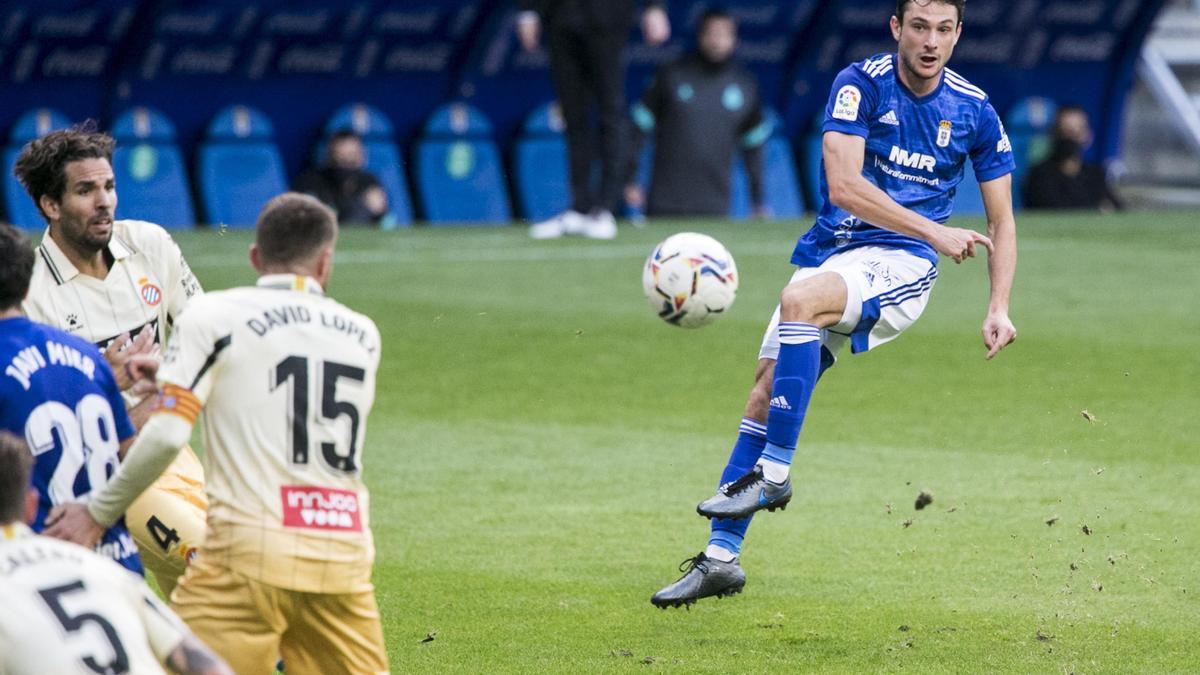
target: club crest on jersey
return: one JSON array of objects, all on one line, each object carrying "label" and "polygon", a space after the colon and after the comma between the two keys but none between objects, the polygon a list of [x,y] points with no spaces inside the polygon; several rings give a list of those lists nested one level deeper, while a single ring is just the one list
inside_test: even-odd
[{"label": "club crest on jersey", "polygon": [[831,114],[832,118],[848,121],[854,121],[858,119],[858,113],[861,101],[861,93],[857,87],[848,84],[840,88],[836,96],[833,110]]},{"label": "club crest on jersey", "polygon": [[937,146],[945,148],[949,146],[952,135],[952,124],[948,119],[940,121],[936,142]]},{"label": "club crest on jersey", "polygon": [[151,307],[155,306],[161,302],[162,296],[161,289],[144,277],[139,280],[140,290],[140,294],[145,303]]}]

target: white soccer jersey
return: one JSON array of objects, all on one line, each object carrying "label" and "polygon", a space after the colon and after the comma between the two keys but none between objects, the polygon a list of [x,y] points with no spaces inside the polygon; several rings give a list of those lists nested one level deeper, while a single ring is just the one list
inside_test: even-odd
[{"label": "white soccer jersey", "polygon": [[86,674],[105,672],[140,674],[164,674],[161,664],[186,636],[181,623],[139,578],[115,563],[76,545],[33,534],[26,526],[16,524],[0,527],[0,597],[4,605],[0,615],[0,673],[5,675]]},{"label": "white soccer jersey", "polygon": [[193,422],[203,406],[204,463],[210,504],[205,544],[199,555],[247,576],[281,588],[305,592],[346,593],[369,589],[374,550],[368,519],[368,494],[361,477],[366,421],[373,402],[381,339],[373,321],[325,296],[316,281],[292,275],[262,276],[257,286],[210,293],[193,301],[177,322],[158,377],[163,390],[159,414],[175,413]]},{"label": "white soccer jersey", "polygon": [[102,280],[80,273],[46,231],[38,248],[29,293],[23,305],[24,311],[31,319],[54,326],[94,343],[103,351],[113,339],[127,331],[134,335],[145,325],[151,325],[156,331],[156,343],[165,344],[172,324],[190,298],[202,293],[200,285],[188,266],[179,248],[163,228],[149,222],[130,220],[115,221],[108,251],[114,261],[106,278]]}]

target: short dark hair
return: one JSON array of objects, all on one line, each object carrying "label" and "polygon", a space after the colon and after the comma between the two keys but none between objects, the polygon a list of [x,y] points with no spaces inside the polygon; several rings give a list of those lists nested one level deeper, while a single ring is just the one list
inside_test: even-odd
[{"label": "short dark hair", "polygon": [[896,12],[896,16],[902,23],[907,5],[911,3],[916,3],[924,6],[934,2],[942,4],[952,5],[957,9],[958,15],[958,22],[962,23],[966,0],[897,0]]},{"label": "short dark hair", "polygon": [[24,521],[25,496],[28,492],[33,461],[32,455],[25,441],[7,431],[0,430],[0,525]]},{"label": "short dark hair", "polygon": [[270,265],[285,265],[306,261],[335,238],[337,231],[336,215],[330,208],[312,196],[295,192],[286,192],[271,199],[264,207],[258,218],[256,226],[256,243],[261,262]]},{"label": "short dark hair", "polygon": [[65,130],[56,131],[26,144],[22,149],[16,161],[13,172],[41,212],[40,199],[44,194],[61,201],[66,185],[65,165],[73,161],[102,158],[111,164],[115,141],[107,134],[98,132],[92,120]]},{"label": "short dark hair", "polygon": [[711,21],[720,20],[727,20],[736,23],[732,13],[724,7],[720,6],[711,6],[705,10],[699,19],[696,25],[697,32],[703,32]]},{"label": "short dark hair", "polygon": [[347,128],[340,128],[329,136],[328,143],[330,145],[347,140],[352,140],[361,141],[362,137],[358,133],[351,129]]},{"label": "short dark hair", "polygon": [[29,289],[35,258],[34,250],[28,239],[15,227],[4,223],[0,223],[0,310],[6,310],[18,306],[24,301]]}]

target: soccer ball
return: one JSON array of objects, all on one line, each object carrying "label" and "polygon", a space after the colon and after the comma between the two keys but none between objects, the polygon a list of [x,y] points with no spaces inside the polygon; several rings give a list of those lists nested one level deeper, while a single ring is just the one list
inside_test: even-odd
[{"label": "soccer ball", "polygon": [[655,247],[645,264],[643,274],[643,286],[646,297],[654,311],[666,322],[686,328],[697,328],[711,323],[733,304],[738,286],[737,270],[733,257],[720,242],[704,234],[686,232],[671,236]]}]

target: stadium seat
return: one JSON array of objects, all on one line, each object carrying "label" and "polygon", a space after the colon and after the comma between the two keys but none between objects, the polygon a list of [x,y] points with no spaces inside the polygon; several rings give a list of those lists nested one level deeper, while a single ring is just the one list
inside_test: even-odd
[{"label": "stadium seat", "polygon": [[1023,203],[1021,192],[1030,167],[1043,159],[1048,151],[1048,136],[1053,123],[1057,107],[1051,99],[1035,96],[1022,99],[1010,109],[1005,124],[1006,131],[1012,145],[1014,159],[1016,166],[1013,182],[1014,205],[1019,208]]},{"label": "stadium seat", "polygon": [[565,126],[557,102],[551,102],[543,105],[534,110],[524,124],[521,137],[517,140],[514,149],[515,186],[517,199],[522,215],[527,219],[535,221],[544,220],[570,208],[571,194],[567,161],[567,150],[563,133]]},{"label": "stadium seat", "polygon": [[318,159],[324,157],[328,138],[337,131],[350,129],[362,138],[366,157],[366,169],[376,176],[387,194],[390,210],[389,215],[383,219],[384,229],[412,225],[412,206],[406,181],[404,163],[396,142],[392,122],[381,110],[365,104],[357,103],[345,106],[335,111],[325,126],[324,138],[317,148]]},{"label": "stadium seat", "polygon": [[195,226],[196,220],[186,167],[176,141],[175,127],[161,112],[143,107],[136,107],[118,116],[113,123],[112,134],[117,143],[113,158],[113,169],[118,189],[120,214],[133,218],[154,222],[168,228]]},{"label": "stadium seat", "polygon": [[245,106],[235,105],[221,110],[209,125],[206,141],[200,146],[198,180],[202,203],[209,223],[238,228],[253,227],[259,213],[268,200],[287,190],[287,184],[281,156],[273,140],[273,125],[261,112]]},{"label": "stadium seat", "polygon": [[492,126],[480,110],[462,103],[442,105],[431,115],[415,148],[416,181],[425,217],[431,224],[463,223],[503,225],[511,220],[511,209],[502,165],[496,144],[491,137]]},{"label": "stadium seat", "polygon": [[16,121],[9,135],[9,144],[4,153],[4,198],[9,222],[24,229],[42,229],[47,225],[39,210],[12,172],[17,158],[23,146],[30,141],[45,135],[53,131],[68,128],[71,123],[67,117],[56,110],[45,108],[38,108],[25,113]]}]

